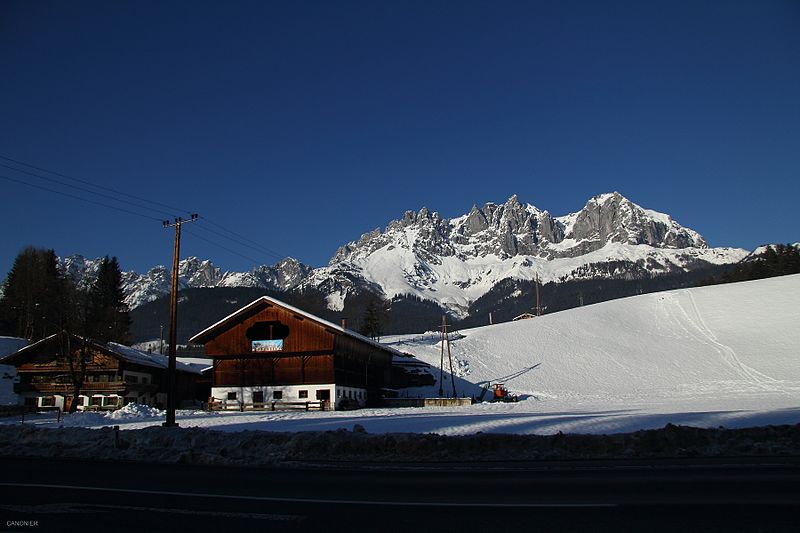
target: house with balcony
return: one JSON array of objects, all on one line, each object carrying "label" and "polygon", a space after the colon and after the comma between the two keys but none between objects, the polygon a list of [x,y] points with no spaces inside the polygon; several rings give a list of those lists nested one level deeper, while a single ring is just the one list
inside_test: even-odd
[{"label": "house with balcony", "polygon": [[[167,401],[167,376],[168,358],[162,355],[144,352],[116,343],[103,343],[61,332],[24,347],[0,359],[0,364],[14,366],[17,376],[14,388],[20,404],[38,408],[50,407],[69,410],[73,399],[74,384],[80,381],[80,392],[77,410],[113,410],[132,402],[159,407],[165,406]],[[208,393],[198,385],[202,380],[202,368],[177,362],[176,385],[177,404],[206,398]]]}]

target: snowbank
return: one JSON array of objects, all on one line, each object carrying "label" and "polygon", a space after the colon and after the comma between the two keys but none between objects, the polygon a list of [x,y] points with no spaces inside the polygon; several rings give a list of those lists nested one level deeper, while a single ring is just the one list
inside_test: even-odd
[{"label": "snowbank", "polygon": [[792,456],[800,453],[800,425],[731,430],[725,429],[702,429],[669,425],[661,429],[607,436],[558,434],[551,436],[481,434],[455,437],[412,434],[369,434],[357,425],[353,430],[295,433],[248,432],[229,433],[196,429],[152,427],[136,431],[117,431],[112,428],[93,430],[83,428],[43,429],[28,425],[6,426],[0,434],[0,456],[83,458],[171,463],[265,466],[291,466],[297,462],[359,461],[424,463],[447,461],[519,461],[585,459],[607,459],[714,456]]}]

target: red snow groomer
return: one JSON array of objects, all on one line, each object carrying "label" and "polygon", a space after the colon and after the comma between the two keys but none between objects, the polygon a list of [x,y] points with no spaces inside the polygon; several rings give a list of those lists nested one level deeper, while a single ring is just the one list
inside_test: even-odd
[{"label": "red snow groomer", "polygon": [[503,383],[494,383],[494,391],[493,402],[517,402],[518,400],[517,395],[510,394],[508,390]]}]

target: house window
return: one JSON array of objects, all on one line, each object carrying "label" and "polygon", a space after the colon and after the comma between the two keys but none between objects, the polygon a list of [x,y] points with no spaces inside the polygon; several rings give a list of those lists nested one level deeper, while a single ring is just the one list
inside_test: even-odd
[{"label": "house window", "polygon": [[273,391],[273,399],[278,400],[282,399],[283,397],[283,395],[282,391]]},{"label": "house window", "polygon": [[253,391],[253,403],[263,403],[264,401],[264,395],[263,391]]},{"label": "house window", "polygon": [[308,390],[300,390],[299,393],[299,398],[308,398]]},{"label": "house window", "polygon": [[102,401],[102,397],[100,396],[93,396],[90,401],[90,405],[96,406],[100,406]]},{"label": "house window", "polygon": [[227,395],[227,400],[229,400],[233,401],[237,400],[237,392],[228,392]]},{"label": "house window", "polygon": [[43,397],[41,401],[41,406],[55,406],[55,397],[51,396],[47,397]]},{"label": "house window", "polygon": [[139,377],[134,375],[126,375],[125,378],[125,382],[128,383],[133,383],[135,384],[139,382]]}]

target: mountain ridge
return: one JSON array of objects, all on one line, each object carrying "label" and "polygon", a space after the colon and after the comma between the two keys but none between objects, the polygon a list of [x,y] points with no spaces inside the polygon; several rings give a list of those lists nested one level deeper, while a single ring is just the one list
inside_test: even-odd
[{"label": "mountain ridge", "polygon": [[[594,195],[580,211],[560,216],[521,202],[515,194],[502,204],[487,202],[481,207],[474,205],[465,215],[448,219],[424,207],[418,211],[406,211],[404,215],[339,247],[326,266],[315,268],[289,257],[273,265],[260,265],[247,272],[223,271],[208,260],[191,257],[179,261],[179,287],[252,287],[281,292],[314,290],[324,294],[329,310],[343,310],[345,300],[352,295],[371,291],[388,299],[404,295],[432,301],[459,317],[465,317],[470,305],[504,279],[539,280],[544,283],[593,278],[672,274],[708,266],[736,263],[749,253],[739,248],[711,248],[697,231],[681,226],[667,214],[645,209],[616,192]],[[134,308],[169,292],[170,280],[168,268],[159,264],[143,274],[130,271],[123,273],[123,287],[129,307]],[[61,269],[81,286],[87,284],[99,262],[75,255],[60,259]],[[611,263],[618,265],[613,273],[601,266]]]}]

